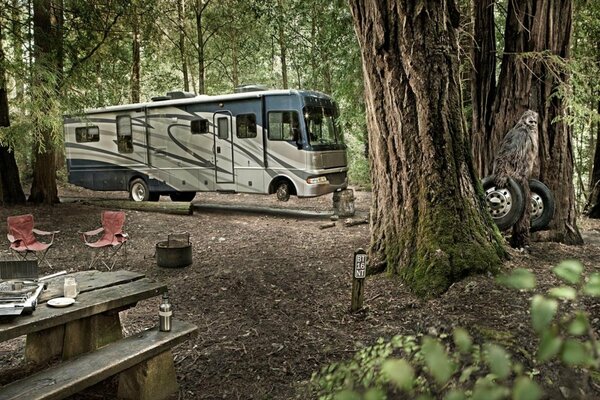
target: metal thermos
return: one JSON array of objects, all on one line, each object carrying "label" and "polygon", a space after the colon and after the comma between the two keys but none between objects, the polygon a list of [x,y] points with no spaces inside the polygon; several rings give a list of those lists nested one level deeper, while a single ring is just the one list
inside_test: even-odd
[{"label": "metal thermos", "polygon": [[168,298],[168,294],[164,292],[162,302],[159,307],[159,330],[165,332],[171,331],[172,312],[172,308]]}]

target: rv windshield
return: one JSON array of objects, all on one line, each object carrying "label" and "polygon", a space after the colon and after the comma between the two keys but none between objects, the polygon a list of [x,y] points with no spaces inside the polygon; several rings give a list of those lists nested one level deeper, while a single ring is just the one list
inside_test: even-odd
[{"label": "rv windshield", "polygon": [[334,108],[310,106],[306,106],[304,109],[304,118],[306,126],[309,143],[314,146],[317,145],[331,145],[342,144],[342,139],[335,120],[336,115]]}]

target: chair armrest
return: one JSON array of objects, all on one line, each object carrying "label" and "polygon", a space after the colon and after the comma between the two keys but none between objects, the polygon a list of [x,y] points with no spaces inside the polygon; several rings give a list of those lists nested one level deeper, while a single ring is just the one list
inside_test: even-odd
[{"label": "chair armrest", "polygon": [[93,236],[98,234],[104,231],[104,228],[102,227],[99,228],[91,231],[83,232],[78,232],[81,233],[82,235],[89,236]]},{"label": "chair armrest", "polygon": [[94,236],[99,234],[105,230],[103,229],[105,228],[101,227],[94,230],[89,231],[85,232],[77,232],[80,233],[85,243],[88,243],[88,237]]},{"label": "chair armrest", "polygon": [[53,235],[60,232],[61,231],[43,231],[35,228],[31,230],[36,234],[41,235]]}]

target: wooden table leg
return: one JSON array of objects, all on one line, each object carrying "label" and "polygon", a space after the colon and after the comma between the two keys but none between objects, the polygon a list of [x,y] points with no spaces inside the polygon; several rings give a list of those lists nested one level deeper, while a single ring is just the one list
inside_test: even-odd
[{"label": "wooden table leg", "polygon": [[26,339],[25,352],[25,358],[27,361],[39,364],[44,363],[62,354],[63,349],[65,326],[63,325],[40,331],[28,334]]},{"label": "wooden table leg", "polygon": [[70,322],[65,325],[65,330],[63,352],[63,359],[68,359],[83,353],[89,352],[110,343],[123,338],[122,327],[120,322],[119,313],[107,315],[101,314],[95,315],[82,319]]},{"label": "wooden table leg", "polygon": [[123,372],[119,375],[118,398],[122,399],[141,400],[161,400],[167,398],[178,390],[172,352],[168,350]]}]

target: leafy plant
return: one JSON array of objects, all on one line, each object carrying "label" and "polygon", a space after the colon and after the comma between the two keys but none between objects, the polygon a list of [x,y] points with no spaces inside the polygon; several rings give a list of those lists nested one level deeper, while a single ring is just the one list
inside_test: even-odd
[{"label": "leafy plant", "polygon": [[[397,335],[387,342],[380,338],[376,345],[359,350],[350,361],[331,364],[312,376],[311,382],[313,394],[320,399],[345,400],[363,399],[368,400],[382,400],[401,392],[409,398],[425,399],[442,398],[447,400],[474,399],[488,400],[493,399],[536,400],[543,396],[542,388],[532,378],[538,374],[538,370],[526,371],[522,365],[514,361],[509,352],[502,346],[492,342],[476,343],[465,329],[456,328],[451,335],[442,334],[437,337]],[[545,294],[536,294],[532,297],[530,310],[532,327],[540,338],[536,358],[541,363],[557,359],[570,368],[584,367],[597,371],[600,364],[599,346],[590,327],[588,315],[585,311],[574,306],[581,297],[600,297],[600,274],[594,273],[585,278],[583,264],[567,259],[551,270],[565,284],[551,289]],[[505,286],[519,290],[533,290],[536,286],[534,273],[523,269],[518,269],[509,274],[498,277],[497,281]]]}]

